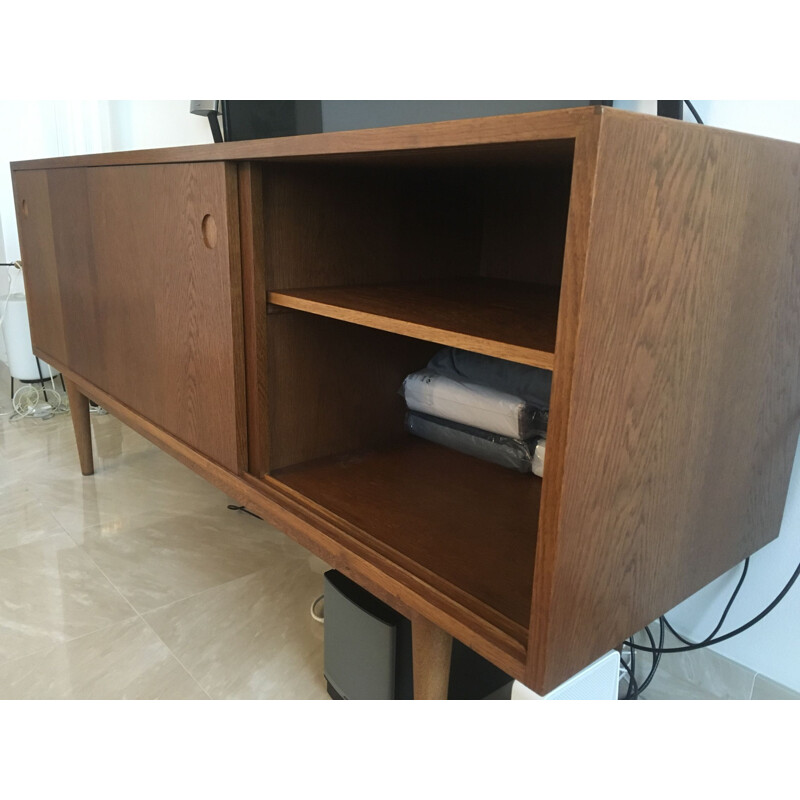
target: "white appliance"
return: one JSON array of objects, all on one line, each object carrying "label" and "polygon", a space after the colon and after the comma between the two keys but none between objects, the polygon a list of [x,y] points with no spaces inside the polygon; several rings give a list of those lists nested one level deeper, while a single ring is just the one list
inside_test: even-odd
[{"label": "white appliance", "polygon": [[[5,308],[5,313],[2,320],[2,331],[7,357],[9,371],[12,378],[24,381],[37,381],[41,378],[37,360],[32,351],[29,322],[25,295],[21,293],[14,293],[5,298],[0,299],[0,309]],[[58,375],[58,371],[48,365],[40,359],[41,375],[45,378]]]},{"label": "white appliance", "polygon": [[616,650],[612,650],[546,695],[541,696],[517,681],[512,684],[511,700],[618,700],[620,655]]}]

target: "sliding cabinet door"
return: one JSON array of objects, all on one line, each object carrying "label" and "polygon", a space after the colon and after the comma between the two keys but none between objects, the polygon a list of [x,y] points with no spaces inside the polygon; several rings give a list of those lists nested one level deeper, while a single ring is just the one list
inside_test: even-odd
[{"label": "sliding cabinet door", "polygon": [[178,164],[56,169],[17,173],[15,179],[34,342],[44,358],[51,355],[55,360],[202,453],[235,472],[242,470],[244,454],[244,406],[242,325],[236,167],[222,163]]}]

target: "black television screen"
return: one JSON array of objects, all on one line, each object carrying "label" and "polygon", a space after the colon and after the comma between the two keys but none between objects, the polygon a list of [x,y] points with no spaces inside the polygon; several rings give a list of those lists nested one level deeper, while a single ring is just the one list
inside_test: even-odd
[{"label": "black television screen", "polygon": [[223,100],[221,106],[224,140],[235,141],[333,131],[350,130],[456,119],[528,112],[613,102],[582,100]]}]

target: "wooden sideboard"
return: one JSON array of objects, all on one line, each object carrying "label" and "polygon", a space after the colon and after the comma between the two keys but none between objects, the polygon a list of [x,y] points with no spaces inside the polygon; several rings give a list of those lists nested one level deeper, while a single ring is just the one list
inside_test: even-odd
[{"label": "wooden sideboard", "polygon": [[[545,693],[774,538],[779,530],[800,423],[800,149],[798,145],[599,107],[371,130],[15,163],[12,167],[34,351],[66,375],[83,473],[92,474],[88,397],[413,620],[417,697],[444,694],[452,635],[539,693]],[[450,345],[554,371],[545,478],[523,475],[412,438],[404,432],[400,385],[405,374],[422,367],[441,345]]]}]

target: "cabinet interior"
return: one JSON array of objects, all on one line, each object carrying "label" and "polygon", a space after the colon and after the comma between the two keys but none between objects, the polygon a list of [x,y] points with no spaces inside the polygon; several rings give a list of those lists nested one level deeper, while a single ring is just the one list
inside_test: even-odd
[{"label": "cabinet interior", "polygon": [[354,536],[497,625],[520,642],[527,639],[542,479],[481,461],[412,437],[404,431],[405,404],[399,392],[404,376],[423,367],[440,346],[450,345],[549,369],[553,366],[572,167],[571,140],[498,146],[338,156],[264,163],[261,168],[263,246],[266,293],[266,480],[310,501]]}]

